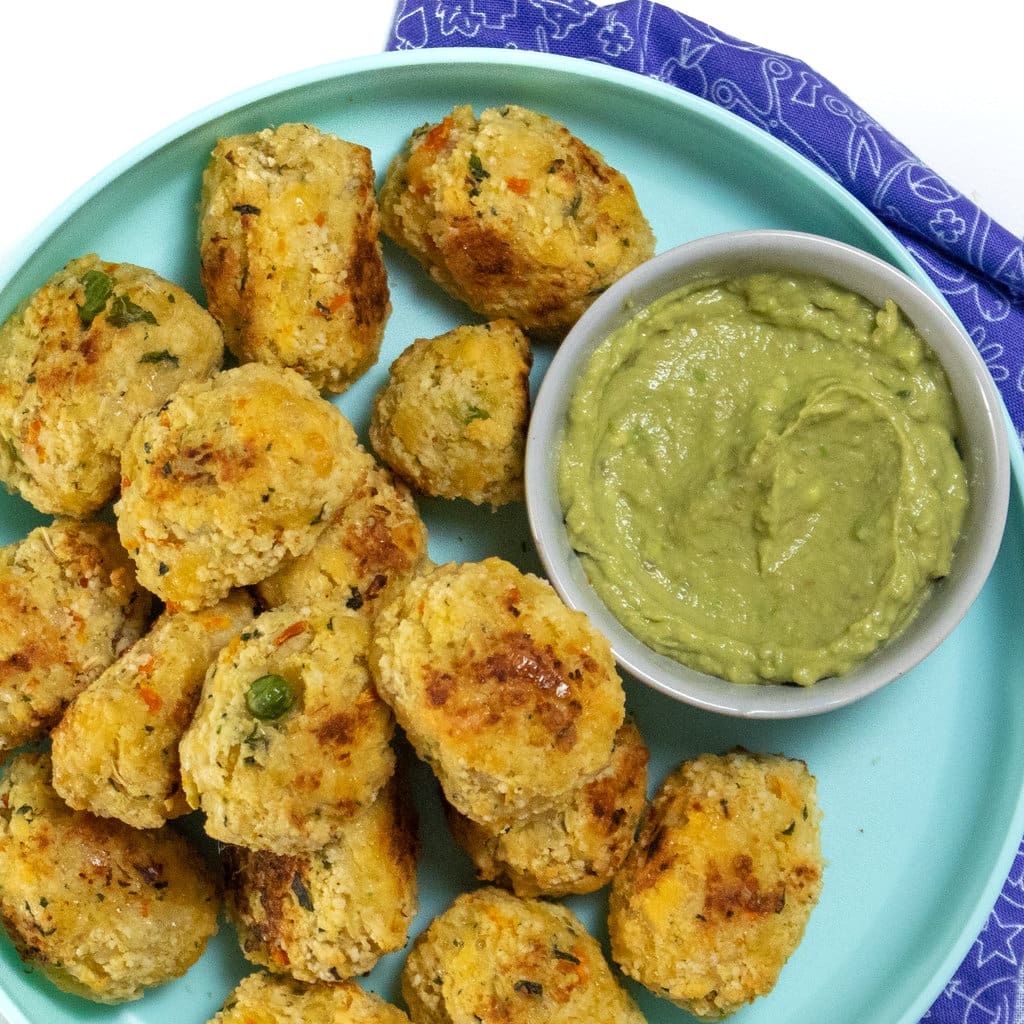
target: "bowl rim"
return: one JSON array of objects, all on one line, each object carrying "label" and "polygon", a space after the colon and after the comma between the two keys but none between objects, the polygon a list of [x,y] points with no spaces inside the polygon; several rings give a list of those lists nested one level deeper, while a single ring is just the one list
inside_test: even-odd
[{"label": "bowl rim", "polygon": [[[556,350],[533,403],[525,456],[525,498],[531,534],[548,578],[566,605],[584,612],[608,640],[618,665],[644,683],[677,700],[716,713],[754,719],[796,718],[826,712],[855,702],[899,678],[930,655],[956,627],[975,600],[995,563],[1007,517],[1010,485],[1009,441],[1003,401],[977,349],[943,300],[935,298],[900,269],[873,254],[826,236],[778,228],[723,232],[694,239],[660,253],[625,275],[594,301]],[[580,369],[607,334],[659,297],[690,279],[760,269],[787,269],[817,274],[863,295],[878,306],[891,296],[942,362],[961,413],[962,436],[974,439],[965,449],[970,502],[949,577],[935,582],[932,593],[909,627],[844,676],[824,679],[809,687],[783,684],[738,684],[694,670],[648,647],[624,628],[592,589],[568,541],[557,491],[557,463],[566,412]]]}]

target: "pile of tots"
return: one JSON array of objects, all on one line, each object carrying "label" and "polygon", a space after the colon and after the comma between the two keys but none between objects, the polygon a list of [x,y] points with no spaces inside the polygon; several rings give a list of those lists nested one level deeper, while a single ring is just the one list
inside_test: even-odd
[{"label": "pile of tots", "polygon": [[[413,133],[376,194],[368,149],[296,123],[218,141],[203,178],[199,225],[201,273],[209,307],[151,270],[86,255],[71,261],[25,301],[0,329],[0,479],[52,520],[0,552],[0,916],[20,955],[62,989],[101,1003],[125,1002],[184,973],[202,955],[223,907],[255,971],[226,998],[217,1022],[642,1022],[619,971],[699,1017],[721,1018],[771,990],[819,895],[822,865],[814,778],[801,761],[737,750],[682,763],[648,802],[648,747],[630,716],[608,643],[544,581],[501,559],[434,565],[414,494],[496,506],[521,499],[532,341],[557,342],[599,292],[653,253],[654,238],[626,178],[553,119],[510,105],[476,115],[466,106]],[[460,896],[410,943],[401,977],[402,1010],[351,980],[408,943],[417,907],[418,817],[396,748],[396,725],[437,777],[451,833],[483,885]],[[326,392],[342,393],[377,360],[390,305],[381,231],[415,258],[436,285],[485,320],[408,344],[373,401],[368,450]],[[559,898],[609,887],[610,958]],[[212,844],[167,823],[193,811]]]}]

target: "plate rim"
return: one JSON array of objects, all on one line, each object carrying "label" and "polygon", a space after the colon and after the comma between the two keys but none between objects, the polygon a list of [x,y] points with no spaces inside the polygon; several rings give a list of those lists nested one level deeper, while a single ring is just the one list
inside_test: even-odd
[{"label": "plate rim", "polygon": [[215,119],[267,98],[325,81],[395,68],[456,64],[467,65],[533,67],[619,86],[630,92],[645,92],[683,107],[726,130],[744,137],[757,146],[767,148],[801,175],[814,178],[846,210],[885,236],[893,259],[916,280],[941,298],[941,294],[911,254],[882,220],[822,168],[771,134],[711,101],[644,74],[586,59],[526,50],[512,50],[467,46],[386,51],[321,64],[263,80],[199,107],[142,140],[87,179],[14,246],[0,265],[0,293],[28,260],[67,218],[120,176],[171,143]]},{"label": "plate rim", "polygon": [[[810,178],[889,249],[886,258],[949,308],[945,298],[899,239],[875,213],[811,160],[759,127],[704,98],[637,71],[617,68],[587,59],[529,51],[465,46],[389,51],[328,62],[260,81],[199,107],[137,143],[81,184],[14,246],[0,264],[0,296],[16,276],[69,218],[117,179],[163,149],[214,120],[271,97],[329,81],[397,69],[450,64],[510,67],[557,73],[648,94],[699,117],[761,149],[770,151],[804,178]],[[1019,790],[1007,831],[981,890],[983,896],[968,914],[956,942],[940,960],[930,979],[895,1024],[917,1024],[959,967],[983,927],[1005,883],[1024,834],[1024,787]],[[1024,514],[1024,455],[1000,394],[1010,438],[1011,504],[1017,503],[1016,514]],[[33,1024],[0,985],[0,1024]]]}]

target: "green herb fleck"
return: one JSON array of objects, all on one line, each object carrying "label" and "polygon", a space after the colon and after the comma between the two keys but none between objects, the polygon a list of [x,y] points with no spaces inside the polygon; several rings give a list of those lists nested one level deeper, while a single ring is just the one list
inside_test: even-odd
[{"label": "green herb fleck", "polygon": [[553,949],[553,954],[555,958],[579,965],[581,961],[575,955],[570,952],[567,952],[561,949],[556,945]]},{"label": "green herb fleck", "polygon": [[266,749],[269,745],[269,741],[261,725],[257,721],[253,727],[249,734],[243,739],[243,743],[251,749],[262,748]]},{"label": "green herb fleck", "polygon": [[476,420],[486,420],[490,418],[490,413],[486,410],[471,404],[464,415],[465,424],[471,423]]},{"label": "green herb fleck", "polygon": [[[157,326],[157,321],[153,313],[130,300],[125,294],[114,297],[110,312],[107,316],[108,323],[117,328],[122,328],[134,323],[146,323]],[[140,361],[160,362],[163,358],[172,359],[177,366],[177,358],[164,351],[155,355],[162,357],[147,360],[145,356]]]},{"label": "green herb fleck", "polygon": [[297,873],[292,877],[291,890],[300,906],[300,907],[308,912],[312,912],[314,908],[313,902],[308,889],[300,875]]},{"label": "green herb fleck", "polygon": [[480,158],[476,152],[470,154],[468,161],[469,169],[471,175],[475,181],[480,182],[490,177],[490,174],[483,166]]},{"label": "green herb fleck", "polygon": [[179,358],[165,349],[158,351],[151,351],[143,354],[140,358],[139,363],[145,363],[155,364],[163,362],[171,362],[175,368],[179,365]]},{"label": "green herb fleck", "polygon": [[513,987],[516,992],[533,996],[543,996],[543,986],[539,983],[529,980],[522,979],[515,982]]},{"label": "green herb fleck", "polygon": [[237,204],[232,207],[233,210],[243,215],[259,215],[261,212],[260,208],[254,205],[246,203]]},{"label": "green herb fleck", "polygon": [[256,718],[262,720],[275,720],[280,718],[290,710],[294,703],[294,695],[288,682],[282,676],[275,674],[267,674],[253,681],[246,694],[246,704],[251,714]]},{"label": "green herb fleck", "polygon": [[89,270],[79,280],[84,287],[85,295],[85,302],[77,307],[80,321],[86,327],[90,326],[93,320],[105,307],[113,289],[113,279],[103,271]]},{"label": "green herb fleck", "polygon": [[576,192],[566,211],[568,217],[574,218],[578,215],[582,202],[583,197],[581,192]]},{"label": "green herb fleck", "polygon": [[790,823],[788,827],[781,832],[782,835],[789,836],[793,834],[795,830],[795,820]]}]

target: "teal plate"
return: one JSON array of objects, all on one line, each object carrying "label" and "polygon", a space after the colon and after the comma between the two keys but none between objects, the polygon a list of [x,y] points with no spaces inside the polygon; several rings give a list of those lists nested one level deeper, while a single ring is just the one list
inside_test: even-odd
[{"label": "teal plate", "polygon": [[[627,678],[627,700],[652,750],[651,788],[685,757],[738,745],[804,758],[819,780],[826,871],[821,902],[774,992],[734,1016],[738,1024],[916,1024],[956,969],[982,926],[1011,865],[1024,825],[1024,700],[1024,632],[1020,628],[1020,581],[1024,576],[1024,464],[1014,446],[1014,486],[1005,538],[991,579],[958,630],[924,664],[888,688],[853,706],[813,719],[750,722],[717,716],[679,704]],[[380,55],[314,70],[250,90],[197,114],[133,151],[73,197],[38,230],[15,266],[0,274],[0,319],[69,259],[85,252],[148,266],[201,296],[195,238],[200,175],[216,138],[288,121],[305,121],[370,147],[380,173],[412,129],[466,102],[480,108],[512,102],[547,112],[568,125],[630,177],[662,250],[695,237],[731,229],[784,228],[821,233],[867,249],[931,287],[905,250],[870,213],[804,159],[732,115],[657,82],[589,63],[512,51],[448,50]],[[226,923],[201,960],[185,977],[121,1008],[101,1007],[54,991],[40,974],[21,964],[9,942],[0,943],[0,1011],[14,1024],[64,1024],[87,1021],[201,1024],[214,1014],[236,980],[247,971],[232,930]],[[444,297],[405,255],[389,245],[386,251],[394,309],[378,364],[337,402],[364,437],[370,401],[393,358],[416,337],[434,335],[468,319],[466,311]],[[434,560],[471,560],[497,553],[529,571],[541,571],[521,504],[493,512],[460,502],[424,501]],[[467,859],[449,841],[430,777],[413,764],[424,849],[420,870],[421,911],[411,931],[415,936],[459,891],[475,884]],[[16,498],[0,499],[0,542],[11,543],[44,519]],[[400,952],[384,958],[363,984],[399,1004]],[[691,1020],[672,1005],[631,986],[651,1024]],[[606,895],[568,900],[602,939]],[[535,351],[534,389],[551,358],[549,348]]]}]

